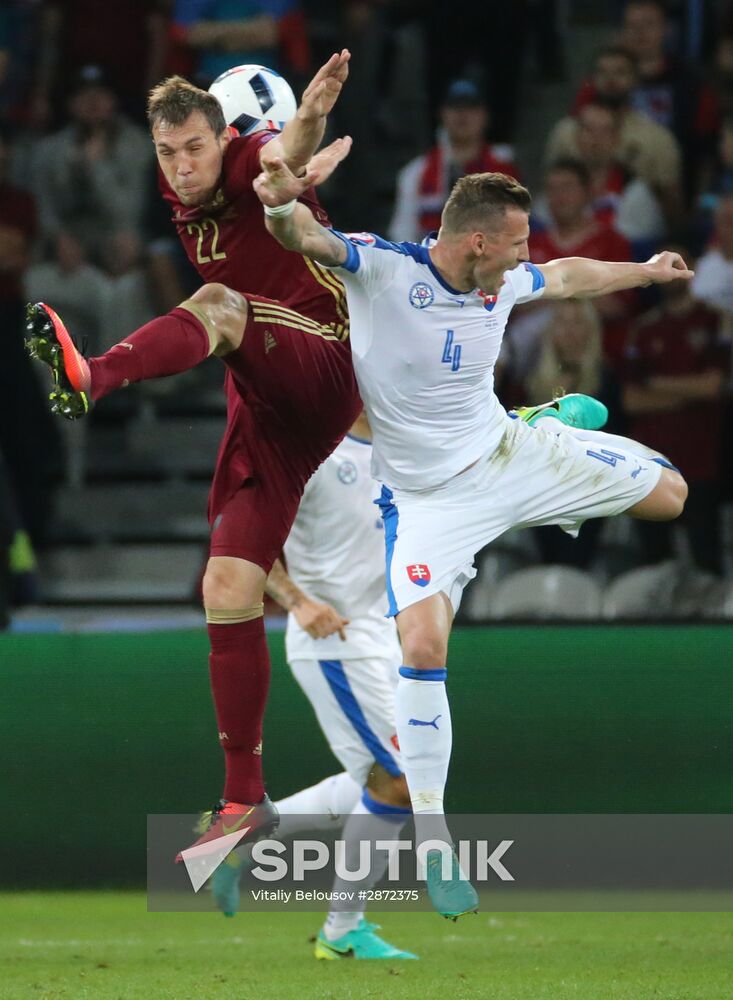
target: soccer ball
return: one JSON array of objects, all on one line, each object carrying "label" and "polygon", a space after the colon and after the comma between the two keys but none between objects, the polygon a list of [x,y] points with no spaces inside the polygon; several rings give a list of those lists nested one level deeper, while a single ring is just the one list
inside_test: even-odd
[{"label": "soccer ball", "polygon": [[260,65],[249,64],[232,68],[220,75],[211,85],[209,90],[221,104],[227,124],[236,128],[240,135],[246,135],[265,129],[282,129],[285,123],[295,116],[297,104],[291,88],[282,76],[272,70]]}]

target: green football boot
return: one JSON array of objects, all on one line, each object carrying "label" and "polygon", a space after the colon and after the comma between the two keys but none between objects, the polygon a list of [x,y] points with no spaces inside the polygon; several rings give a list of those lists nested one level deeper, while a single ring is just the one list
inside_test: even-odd
[{"label": "green football boot", "polygon": [[477,912],[479,903],[478,896],[472,884],[463,877],[455,851],[452,852],[452,870],[449,879],[442,878],[442,852],[438,850],[427,851],[426,864],[426,879],[429,898],[437,912],[443,917],[456,921],[458,917],[470,912]]},{"label": "green football boot", "polygon": [[399,949],[390,944],[377,935],[376,931],[380,929],[379,925],[369,923],[363,918],[358,927],[333,941],[329,941],[321,930],[316,939],[314,953],[317,959],[333,960],[348,959],[375,960],[417,960],[418,956],[408,951]]},{"label": "green football boot", "polygon": [[514,416],[531,426],[544,417],[553,418],[568,426],[588,430],[597,430],[603,427],[608,419],[608,411],[605,405],[591,396],[578,393],[573,393],[558,397],[549,402],[535,406],[518,407],[508,412],[510,416]]},{"label": "green football boot", "polygon": [[30,356],[48,365],[51,370],[54,386],[49,396],[52,411],[70,420],[76,420],[88,413],[91,406],[89,365],[60,318],[51,307],[39,302],[26,306],[26,346]]}]

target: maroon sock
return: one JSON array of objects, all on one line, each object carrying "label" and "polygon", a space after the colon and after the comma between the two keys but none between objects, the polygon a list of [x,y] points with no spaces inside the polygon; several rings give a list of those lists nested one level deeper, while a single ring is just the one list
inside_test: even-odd
[{"label": "maroon sock", "polygon": [[261,801],[265,793],[262,775],[262,723],[269,686],[270,664],[263,616],[247,622],[234,624],[208,624],[211,649],[209,662],[211,683],[216,712],[220,742],[225,752],[226,776],[223,797],[230,801],[253,804]]},{"label": "maroon sock", "polygon": [[165,316],[154,319],[133,333],[102,356],[89,359],[92,399],[97,400],[117,389],[142,380],[175,374],[191,369],[205,359],[210,351],[209,337],[202,323],[189,310],[177,308]]}]

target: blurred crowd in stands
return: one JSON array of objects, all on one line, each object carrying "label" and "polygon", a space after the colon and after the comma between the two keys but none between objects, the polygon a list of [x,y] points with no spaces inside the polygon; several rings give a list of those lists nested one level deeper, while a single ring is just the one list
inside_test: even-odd
[{"label": "blurred crowd in stands", "polygon": [[[143,117],[147,90],[164,76],[179,72],[204,86],[232,64],[261,63],[282,71],[298,93],[315,67],[343,44],[353,51],[351,75],[330,126],[331,134],[352,134],[355,149],[322,196],[338,228],[386,232],[393,240],[418,240],[439,225],[441,208],[454,181],[465,172],[503,170],[531,183],[534,196],[529,253],[536,264],[565,255],[641,261],[660,248],[678,248],[697,270],[692,285],[671,284],[660,292],[622,292],[590,301],[518,308],[507,334],[496,382],[505,405],[546,400],[559,390],[592,393],[609,405],[609,429],[637,437],[678,463],[691,487],[683,523],[693,561],[707,573],[723,574],[720,505],[733,501],[730,387],[733,319],[733,2],[729,0],[597,0],[492,0],[463,6],[435,0],[4,0],[0,9],[0,338],[0,552],[10,550],[16,580],[33,568],[33,546],[43,546],[52,517],[53,486],[67,475],[69,442],[46,410],[44,385],[23,350],[23,302],[45,299],[98,354],[153,316],[171,309],[197,286],[157,192],[155,160]],[[537,540],[546,561],[590,566],[600,526],[589,523],[576,543],[553,529],[543,529]],[[567,95],[563,114],[544,123],[542,162],[528,153],[521,122],[535,96],[550,90]],[[582,77],[567,73],[575,25],[591,22],[599,41]],[[643,525],[639,532],[646,562],[659,561],[672,552],[669,526]],[[8,590],[7,560],[0,558],[0,609]]]}]

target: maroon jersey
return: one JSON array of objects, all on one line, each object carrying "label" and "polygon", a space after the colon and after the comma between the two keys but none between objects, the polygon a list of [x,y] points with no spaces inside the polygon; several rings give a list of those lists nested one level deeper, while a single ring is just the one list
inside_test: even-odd
[{"label": "maroon jersey", "polygon": [[[182,204],[159,170],[159,181],[162,194],[173,210],[173,220],[189,258],[205,282],[218,282],[242,293],[250,293],[274,299],[321,323],[332,325],[339,339],[345,339],[348,323],[344,288],[339,279],[316,263],[281,247],[265,228],[263,208],[252,187],[253,180],[260,172],[260,148],[277,134],[265,131],[233,139],[225,152],[220,184],[209,206],[188,207]],[[320,205],[314,192],[312,188],[300,198],[322,225],[331,226],[327,215]]]},{"label": "maroon jersey", "polygon": [[[688,311],[676,314],[655,309],[641,317],[632,331],[628,347],[626,376],[629,381],[641,382],[654,376],[680,376],[698,374],[714,369],[727,372],[730,362],[730,348],[721,335],[719,314],[696,302]],[[630,435],[636,439],[668,456],[690,482],[710,481],[719,477],[720,465],[723,408],[720,400],[692,401],[682,408],[669,412],[640,414],[631,418]]]},{"label": "maroon jersey", "polygon": [[[240,347],[225,356],[228,423],[218,456],[209,502],[209,518],[213,529],[211,554],[233,556],[255,562],[267,572],[284,544],[307,479],[338,443],[361,409],[348,340],[348,318],[344,286],[334,274],[299,254],[285,250],[265,229],[263,208],[251,184],[260,171],[259,149],[276,133],[264,132],[232,140],[225,152],[220,186],[209,205],[192,208],[183,205],[160,173],[161,191],[173,210],[173,220],[188,256],[205,282],[219,282],[249,297],[248,321]],[[321,224],[331,225],[312,190],[300,197]]]}]

